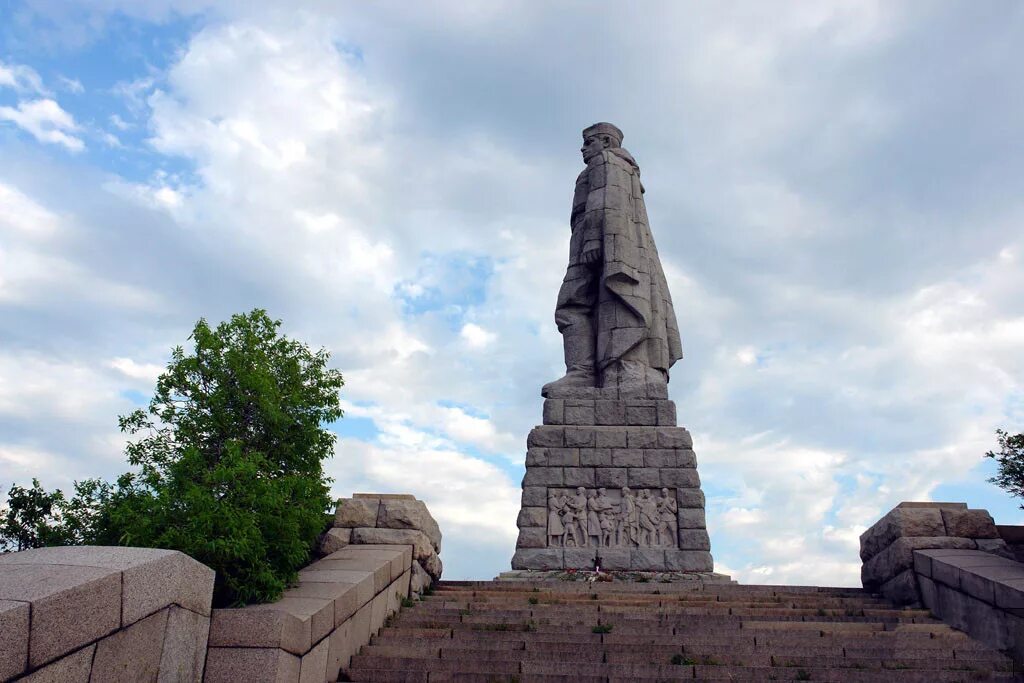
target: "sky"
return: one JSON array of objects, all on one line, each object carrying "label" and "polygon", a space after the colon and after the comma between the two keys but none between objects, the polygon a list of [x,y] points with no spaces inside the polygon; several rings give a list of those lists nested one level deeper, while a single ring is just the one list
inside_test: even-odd
[{"label": "sky", "polygon": [[901,500],[953,500],[988,509],[1000,524],[1024,524],[1019,503],[988,482],[996,429],[1024,430],[1024,89],[1024,6],[1011,0],[912,3],[830,0],[807,2],[397,2],[138,0],[0,0],[0,488],[38,478],[50,489],[89,477],[114,477],[126,468],[117,417],[147,403],[159,374],[200,317],[215,323],[259,306],[281,321],[283,333],[329,351],[346,380],[335,456],[325,464],[336,497],[358,492],[409,492],[426,501],[442,529],[446,579],[490,578],[510,567],[528,431],[541,420],[540,386],[565,371],[552,309],[567,259],[570,205],[583,127],[600,120],[617,123],[643,172],[648,212],[675,303],[686,356],[673,368],[669,392],[695,442],[716,569],[744,583],[859,585],[858,535]]}]

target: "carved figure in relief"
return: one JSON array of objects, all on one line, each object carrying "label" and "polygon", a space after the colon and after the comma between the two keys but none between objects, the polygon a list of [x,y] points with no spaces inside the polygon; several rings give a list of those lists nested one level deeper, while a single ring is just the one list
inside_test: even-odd
[{"label": "carved figure in relief", "polygon": [[624,546],[639,545],[639,529],[637,519],[637,510],[636,501],[631,491],[628,487],[622,487],[622,498],[619,525],[619,539],[618,544]]},{"label": "carved figure in relief", "polygon": [[542,388],[544,397],[559,389],[577,387],[666,385],[670,366],[683,355],[675,313],[646,212],[639,167],[630,153],[621,147],[623,132],[611,123],[598,123],[584,129],[581,153],[586,167],[577,178],[570,219],[571,231],[568,267],[556,302],[555,322],[563,336],[566,376]]},{"label": "carved figure in relief", "polygon": [[619,505],[615,504],[608,495],[605,488],[600,488],[595,496],[593,506],[598,516],[600,535],[600,545],[607,547],[618,545],[615,538],[616,528],[616,521],[619,511]]},{"label": "carved figure in relief", "polygon": [[566,498],[560,494],[557,490],[552,490],[549,496],[548,515],[548,545],[551,547],[558,547],[564,544],[565,527],[563,525],[561,516],[565,508]]},{"label": "carved figure in relief", "polygon": [[599,548],[602,545],[601,536],[602,535],[597,504],[597,492],[592,490],[588,492],[587,505],[587,535],[588,545],[592,545]]},{"label": "carved figure in relief", "polygon": [[677,538],[678,524],[677,520],[678,504],[674,495],[670,495],[669,488],[661,488],[662,497],[657,500],[659,522],[658,531],[658,545],[673,547],[677,544]]},{"label": "carved figure in relief", "polygon": [[637,517],[639,529],[639,540],[638,544],[644,546],[651,546],[655,545],[655,536],[659,521],[659,517],[655,500],[650,497],[648,490],[645,489],[640,492],[637,502]]},{"label": "carved figure in relief", "polygon": [[587,527],[588,507],[587,503],[586,490],[583,486],[576,488],[576,494],[569,497],[566,506],[567,511],[571,511],[572,519],[570,524],[568,513],[565,518],[567,531],[571,530],[573,535],[574,545],[578,547],[587,547]]}]

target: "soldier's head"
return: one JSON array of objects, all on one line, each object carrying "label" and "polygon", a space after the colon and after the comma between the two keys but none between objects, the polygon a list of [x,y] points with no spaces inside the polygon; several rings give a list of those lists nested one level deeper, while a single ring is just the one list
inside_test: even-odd
[{"label": "soldier's head", "polygon": [[669,489],[667,488],[662,488],[661,490],[663,497],[668,498],[669,496]]},{"label": "soldier's head", "polygon": [[620,147],[623,139],[622,130],[610,123],[602,122],[591,125],[582,131],[583,143],[581,150],[584,162],[588,162],[606,149]]},{"label": "soldier's head", "polygon": [[581,486],[576,488],[577,495],[584,495],[585,493],[585,488]]},{"label": "soldier's head", "polygon": [[606,494],[606,489],[604,488],[599,488],[598,491],[598,495],[601,496],[605,496]]}]

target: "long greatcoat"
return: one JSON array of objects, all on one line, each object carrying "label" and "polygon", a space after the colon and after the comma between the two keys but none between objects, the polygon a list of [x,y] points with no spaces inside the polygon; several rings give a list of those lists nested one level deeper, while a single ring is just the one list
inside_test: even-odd
[{"label": "long greatcoat", "polygon": [[[570,270],[579,269],[579,257],[587,243],[600,240],[603,252],[595,312],[597,366],[602,369],[619,360],[637,360],[665,372],[683,355],[676,316],[664,273],[652,235],[645,206],[639,168],[629,152],[621,148],[611,148],[592,159],[577,179],[571,220],[573,229],[570,244]],[[560,292],[559,305],[567,303]]]}]

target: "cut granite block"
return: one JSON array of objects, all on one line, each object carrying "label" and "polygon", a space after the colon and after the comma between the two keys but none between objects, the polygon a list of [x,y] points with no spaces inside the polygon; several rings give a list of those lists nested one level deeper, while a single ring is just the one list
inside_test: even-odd
[{"label": "cut granite block", "polygon": [[612,449],[608,448],[596,448],[590,449],[579,449],[579,466],[591,466],[608,467],[612,466]]},{"label": "cut granite block", "polygon": [[562,548],[525,549],[521,548],[516,550],[512,560],[512,568],[523,570],[551,570],[563,568]]}]

